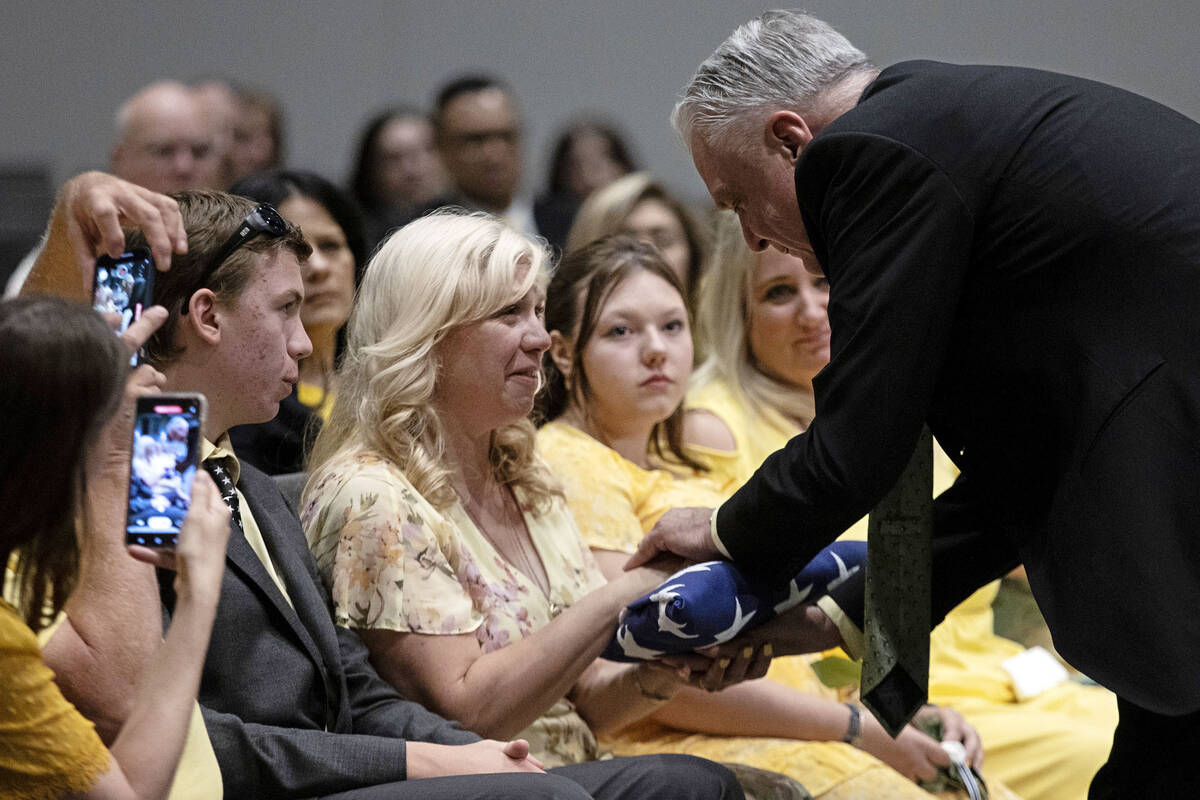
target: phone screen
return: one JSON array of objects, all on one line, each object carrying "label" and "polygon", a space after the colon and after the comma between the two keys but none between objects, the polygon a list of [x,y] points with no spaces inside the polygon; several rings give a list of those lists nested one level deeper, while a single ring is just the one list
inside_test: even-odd
[{"label": "phone screen", "polygon": [[[105,254],[97,258],[94,277],[93,308],[103,314],[114,314],[120,317],[117,333],[122,333],[135,321],[139,319],[144,309],[153,303],[154,262],[148,250],[137,248],[115,259]],[[138,359],[136,355],[131,360],[131,364],[137,365]]]},{"label": "phone screen", "polygon": [[133,437],[126,533],[126,543],[152,547],[174,547],[184,518],[190,506],[192,482],[200,460],[201,434],[204,400],[201,395],[143,396],[137,400]]}]

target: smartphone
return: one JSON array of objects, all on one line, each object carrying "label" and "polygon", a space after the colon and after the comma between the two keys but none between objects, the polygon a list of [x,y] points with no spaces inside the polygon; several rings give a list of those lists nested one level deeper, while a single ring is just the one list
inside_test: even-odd
[{"label": "smartphone", "polygon": [[134,424],[125,543],[160,548],[171,548],[175,546],[182,523],[190,508],[192,483],[199,464],[206,399],[200,394],[145,395],[137,400]]},{"label": "smartphone", "polygon": [[[135,248],[116,258],[106,255],[99,256],[96,261],[93,288],[93,308],[103,314],[115,314],[121,318],[117,331],[118,335],[124,332],[131,324],[139,319],[143,310],[153,303],[154,260],[146,248]],[[135,354],[131,359],[132,366],[139,363],[139,355]]]}]

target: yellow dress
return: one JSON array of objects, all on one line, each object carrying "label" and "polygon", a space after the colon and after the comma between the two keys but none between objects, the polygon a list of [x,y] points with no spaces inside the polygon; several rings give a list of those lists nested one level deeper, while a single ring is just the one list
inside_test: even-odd
[{"label": "yellow dress", "polygon": [[297,400],[317,414],[323,422],[328,423],[336,395],[331,391],[327,391],[322,386],[301,381],[297,385]]},{"label": "yellow dress", "polygon": [[11,605],[0,600],[0,795],[15,800],[35,800],[57,798],[91,789],[109,766],[110,756],[91,723],[64,698],[53,680],[53,674],[43,663],[35,634],[24,624]]},{"label": "yellow dress", "polygon": [[[590,548],[631,552],[644,534],[667,509],[679,506],[717,504],[722,497],[708,480],[677,479],[664,470],[644,470],[585,433],[565,423],[551,422],[539,430],[536,449],[562,483],[573,516]],[[847,744],[766,737],[734,737],[687,733],[646,720],[601,738],[601,745],[622,756],[656,753],[683,753],[780,772],[798,780],[818,800],[857,800],[863,798],[928,800],[932,796],[874,757]],[[800,690],[838,701],[838,693],[820,684],[803,658],[775,659],[767,677]],[[1001,790],[992,792],[992,798],[1012,797]]]},{"label": "yellow dress", "polygon": [[[1103,688],[1066,682],[1024,701],[1017,700],[1011,679],[999,664],[1025,648],[994,634],[991,605],[999,588],[998,580],[982,588],[949,613],[943,622],[930,634],[930,702],[953,707],[978,729],[984,746],[986,769],[1027,800],[1084,800],[1092,777],[1107,758],[1117,720],[1115,695]],[[728,425],[740,450],[744,448],[758,460],[747,468],[747,461],[729,453],[698,451],[700,458],[709,458],[720,479],[737,486],[747,480],[761,461],[800,431],[778,416],[766,420],[748,411],[726,385],[712,381],[688,393],[687,408],[710,411]],[[956,478],[956,468],[940,448],[935,448],[934,492],[944,491]],[[864,517],[842,537],[866,540],[867,525]]]},{"label": "yellow dress", "polygon": [[[195,702],[193,707],[185,742],[172,784],[168,800],[220,800],[223,795],[223,784],[218,763],[210,741],[199,704]],[[61,611],[52,624],[37,633],[37,641],[40,648],[44,647],[67,617]],[[16,557],[5,570],[4,597],[16,598],[16,582],[12,567]],[[0,744],[0,760],[5,749]],[[0,787],[5,786],[4,782],[0,780]],[[4,774],[0,766],[0,778]],[[0,793],[0,797],[7,798],[5,794]]]},{"label": "yellow dress", "polygon": [[[475,634],[485,654],[533,633],[605,581],[561,499],[540,514],[522,503],[525,522],[550,583],[549,597],[532,580],[504,558],[478,528],[460,503],[439,511],[421,496],[395,464],[373,456],[363,455],[337,460],[322,468],[300,516],[325,586],[331,591],[336,625],[358,630],[377,629],[435,635]],[[516,738],[527,738],[536,757],[549,767],[594,760],[602,756],[592,731],[565,696]]]}]

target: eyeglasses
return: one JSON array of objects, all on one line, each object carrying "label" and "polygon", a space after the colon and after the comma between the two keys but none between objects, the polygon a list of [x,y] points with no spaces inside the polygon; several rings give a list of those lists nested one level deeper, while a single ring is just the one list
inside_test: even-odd
[{"label": "eyeglasses", "polygon": [[227,239],[203,271],[195,289],[186,298],[181,314],[187,315],[190,295],[205,286],[216,271],[238,248],[259,234],[267,234],[276,238],[286,235],[289,230],[289,225],[280,215],[274,205],[263,203],[256,206],[246,217],[231,236]]}]

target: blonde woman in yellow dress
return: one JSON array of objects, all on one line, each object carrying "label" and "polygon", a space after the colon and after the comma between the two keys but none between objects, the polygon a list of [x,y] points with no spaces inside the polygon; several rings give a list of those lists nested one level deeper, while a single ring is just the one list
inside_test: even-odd
[{"label": "blonde woman in yellow dress", "polygon": [[[569,507],[606,574],[615,578],[643,535],[667,508],[719,503],[723,491],[682,448],[682,403],[691,372],[692,344],[681,284],[653,247],[626,237],[610,237],[566,256],[551,281],[546,319],[552,340],[547,366],[548,385],[540,411],[547,421],[538,432],[538,450],[564,486]],[[937,765],[949,762],[937,742],[910,726],[894,741],[870,715],[848,707],[821,686],[804,663],[788,672],[789,685],[755,680],[712,695],[683,688],[647,721],[601,739],[617,753],[684,752],[781,771],[801,781],[816,798],[929,798],[911,779],[934,777]],[[976,735],[954,712],[929,708],[923,714],[939,714],[948,730],[978,756]],[[993,798],[1007,795],[994,789]]]},{"label": "blonde woman in yellow dress", "polygon": [[[814,416],[812,382],[829,358],[826,279],[807,273],[801,260],[772,250],[753,255],[745,245],[735,215],[723,211],[717,224],[716,268],[702,290],[699,309],[710,355],[698,369],[687,399],[686,437],[692,453],[701,453],[720,481],[733,488],[747,480],[763,459],[805,428]],[[929,700],[956,708],[980,731],[989,771],[1027,800],[1083,800],[1092,776],[1106,759],[1117,719],[1115,696],[1102,688],[1065,681],[1028,699],[1019,699],[1013,677],[1000,664],[1025,648],[994,634],[991,605],[1000,584],[995,582],[979,590],[948,615],[932,633]],[[935,459],[935,492],[943,491],[958,473],[946,455],[937,448]],[[865,519],[845,535],[851,538],[866,538]]]}]

